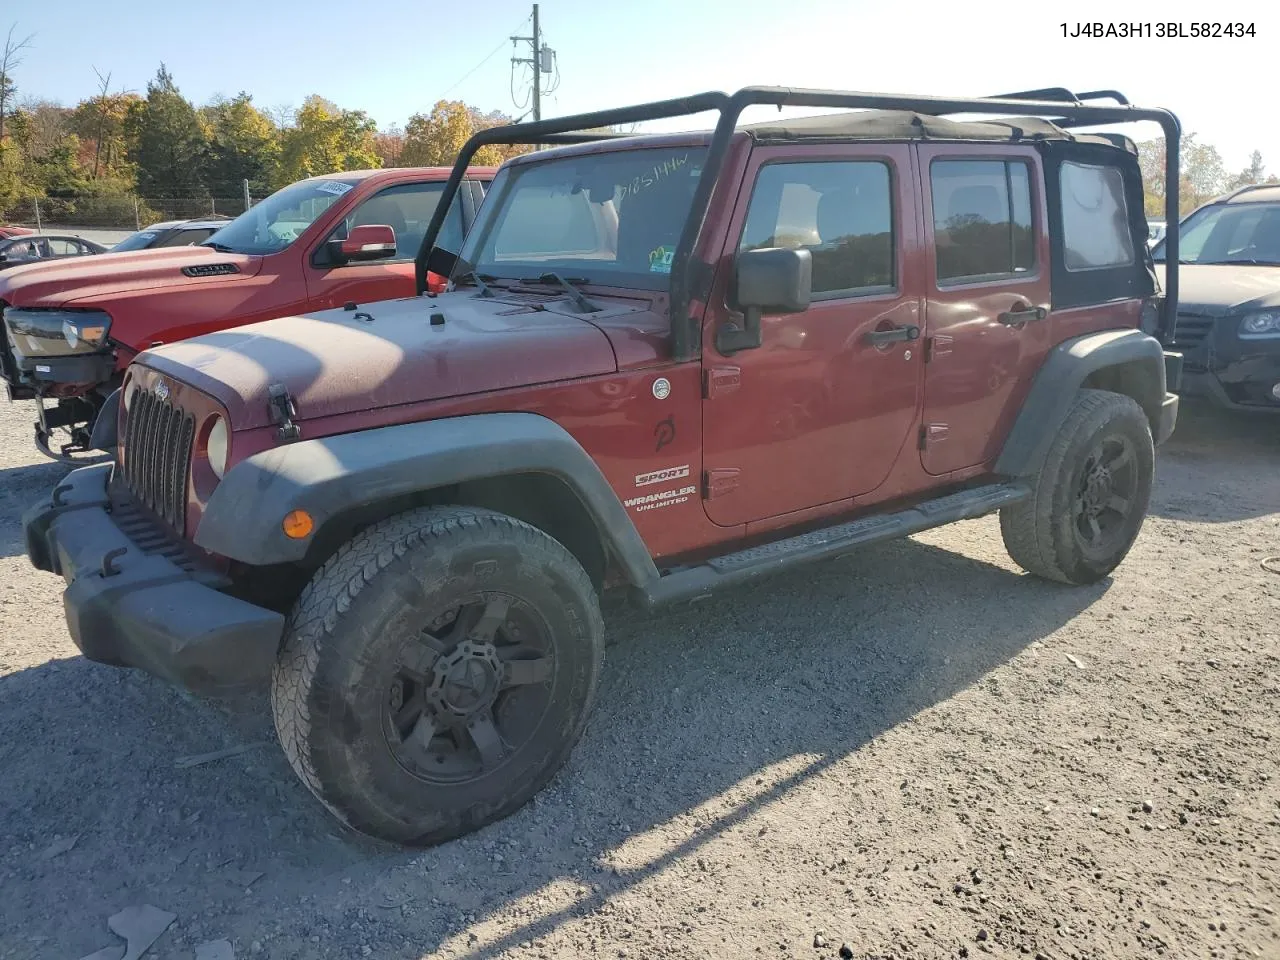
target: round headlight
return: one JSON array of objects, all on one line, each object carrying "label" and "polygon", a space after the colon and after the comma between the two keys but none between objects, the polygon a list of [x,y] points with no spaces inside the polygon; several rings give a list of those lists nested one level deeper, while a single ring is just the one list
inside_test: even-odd
[{"label": "round headlight", "polygon": [[212,471],[219,480],[223,477],[226,466],[229,448],[229,439],[227,426],[225,420],[220,416],[215,416],[213,423],[210,428],[206,444],[207,457]]}]

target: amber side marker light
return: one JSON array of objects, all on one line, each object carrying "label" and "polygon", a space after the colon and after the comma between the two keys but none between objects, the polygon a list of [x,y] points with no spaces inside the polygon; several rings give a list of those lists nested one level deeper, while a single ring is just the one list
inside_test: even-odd
[{"label": "amber side marker light", "polygon": [[314,529],[314,521],[310,514],[303,510],[294,510],[285,516],[282,522],[282,528],[286,536],[295,539],[302,539],[308,536]]}]

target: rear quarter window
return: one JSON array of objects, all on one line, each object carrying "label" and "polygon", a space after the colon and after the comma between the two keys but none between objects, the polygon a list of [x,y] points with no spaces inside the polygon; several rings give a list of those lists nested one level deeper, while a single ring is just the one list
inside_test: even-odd
[{"label": "rear quarter window", "polygon": [[1135,253],[1122,173],[1118,168],[1064,160],[1059,169],[1065,266],[1071,272],[1130,265],[1134,262]]}]

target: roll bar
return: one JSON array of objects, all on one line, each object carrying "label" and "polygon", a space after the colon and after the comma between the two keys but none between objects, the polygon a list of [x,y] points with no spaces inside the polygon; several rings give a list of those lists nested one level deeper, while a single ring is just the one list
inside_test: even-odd
[{"label": "roll bar", "polygon": [[[1166,152],[1166,258],[1164,299],[1158,329],[1160,341],[1169,344],[1174,328],[1178,295],[1178,239],[1180,122],[1170,110],[1134,107],[1118,91],[1100,90],[1077,95],[1064,88],[1048,88],[995,97],[955,98],[799,88],[751,86],[730,95],[717,92],[531,122],[488,128],[473,135],[460,151],[415,259],[415,277],[418,296],[427,290],[427,265],[444,220],[476,151],[489,144],[539,144],[588,142],[622,136],[601,128],[715,111],[719,113],[692,203],[673,260],[669,283],[673,354],[678,361],[696,356],[698,340],[690,309],[693,302],[708,295],[705,288],[711,274],[710,265],[693,263],[693,256],[708,213],[711,196],[742,112],[751,106],[905,110],[930,115],[977,114],[1042,116],[1065,128],[1147,121],[1157,122],[1164,132]],[[1116,106],[1085,101],[1116,100]]]}]

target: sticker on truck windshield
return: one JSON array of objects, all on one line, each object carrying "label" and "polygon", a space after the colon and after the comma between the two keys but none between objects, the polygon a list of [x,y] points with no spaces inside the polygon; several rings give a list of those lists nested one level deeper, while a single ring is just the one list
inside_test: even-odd
[{"label": "sticker on truck windshield", "polygon": [[352,185],[338,181],[330,181],[322,181],[317,185],[316,189],[322,192],[340,196],[348,192],[352,189]]},{"label": "sticker on truck windshield", "polygon": [[671,273],[674,251],[674,247],[668,247],[664,245],[657,248],[649,254],[649,266],[650,272],[663,273]]}]

